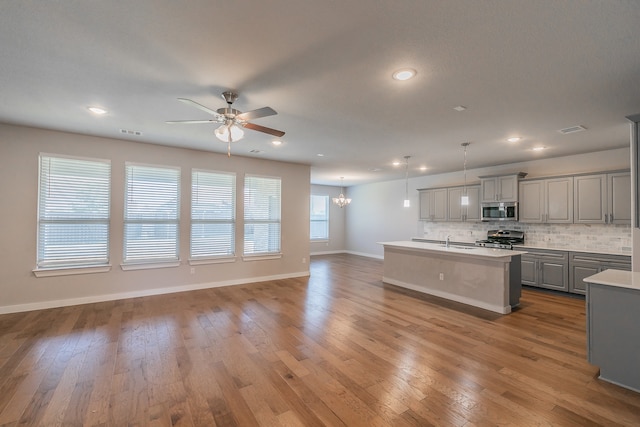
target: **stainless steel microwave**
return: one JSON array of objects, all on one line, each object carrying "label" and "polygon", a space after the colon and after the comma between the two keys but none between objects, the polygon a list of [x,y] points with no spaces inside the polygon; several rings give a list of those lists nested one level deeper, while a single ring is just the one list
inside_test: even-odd
[{"label": "stainless steel microwave", "polygon": [[481,204],[481,221],[518,221],[518,202],[489,202]]}]

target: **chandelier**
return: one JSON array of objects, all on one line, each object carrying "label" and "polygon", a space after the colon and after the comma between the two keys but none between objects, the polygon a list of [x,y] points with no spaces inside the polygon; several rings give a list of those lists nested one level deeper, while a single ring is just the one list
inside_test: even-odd
[{"label": "chandelier", "polygon": [[339,196],[337,197],[332,198],[333,203],[337,205],[341,208],[351,203],[351,199],[350,198],[346,198],[343,193],[343,181],[344,177],[340,177],[341,181],[341,192]]}]

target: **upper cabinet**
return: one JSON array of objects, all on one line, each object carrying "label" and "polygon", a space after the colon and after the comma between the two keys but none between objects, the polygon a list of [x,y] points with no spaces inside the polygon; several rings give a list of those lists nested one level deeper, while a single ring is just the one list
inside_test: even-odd
[{"label": "upper cabinet", "polygon": [[420,220],[439,221],[447,221],[447,201],[448,197],[447,188],[440,188],[438,189],[434,189],[420,190]]},{"label": "upper cabinet", "polygon": [[526,181],[519,182],[520,201],[519,206],[519,222],[542,223],[573,223],[573,177],[562,177],[556,178]]},{"label": "upper cabinet", "polygon": [[619,172],[617,173],[599,174],[580,176],[575,176],[574,201],[575,223],[631,224],[631,178],[629,172]]},{"label": "upper cabinet", "polygon": [[518,173],[509,175],[480,177],[481,181],[481,202],[518,202],[518,185],[519,179],[525,177],[526,173]]},{"label": "upper cabinet", "polygon": [[420,219],[430,221],[480,221],[480,206],[479,201],[480,189],[480,185],[471,185],[466,187],[467,194],[469,198],[469,205],[465,206],[461,205],[461,198],[464,192],[465,187],[461,186],[431,189],[423,189],[419,190],[420,196]]}]

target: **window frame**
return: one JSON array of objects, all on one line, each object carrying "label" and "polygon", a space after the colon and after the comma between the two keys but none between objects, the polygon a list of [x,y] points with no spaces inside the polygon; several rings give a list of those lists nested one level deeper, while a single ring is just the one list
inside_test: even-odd
[{"label": "window frame", "polygon": [[[36,266],[32,271],[36,277],[43,277],[103,272],[110,271],[111,203],[112,169],[111,161],[107,159],[73,156],[41,152],[38,156],[38,171],[36,249]],[[104,239],[98,239],[97,248],[95,242],[85,241],[85,245],[89,244],[93,246],[91,253],[96,254],[95,258],[71,258],[74,252],[79,253],[78,249],[68,251],[69,258],[65,260],[47,256],[46,241],[56,237],[55,225],[62,226],[67,225],[76,228],[81,237],[92,231],[82,228],[91,225],[101,225],[105,228],[97,234]],[[43,187],[50,189],[57,183],[51,177],[65,173],[71,174],[75,168],[60,169],[57,174],[51,172],[52,161],[78,162],[76,167],[84,162],[84,173],[75,180],[66,180],[67,190],[54,197],[47,197],[43,193]],[[79,217],[68,210],[70,203],[67,198],[82,190],[88,191],[92,197],[79,202],[79,212],[85,210],[91,214]],[[89,211],[83,204],[97,202],[103,201]],[[57,218],[49,216],[45,211],[59,211]],[[46,178],[44,175],[45,162],[48,162]],[[47,225],[55,229],[46,233]],[[43,236],[43,231],[47,234],[54,233],[51,237]],[[75,246],[68,242],[67,250]],[[64,236],[69,236],[68,232],[62,232]]]},{"label": "window frame", "polygon": [[[251,260],[274,259],[282,257],[282,177],[251,174],[245,174],[243,185],[243,205],[244,209],[243,222],[243,260]],[[270,180],[277,181],[277,208],[276,217],[271,218],[271,211],[268,219],[260,218],[252,218],[247,216],[256,211],[250,208],[256,203],[252,203],[252,197],[259,196],[264,197],[264,194],[252,194],[247,182],[254,179]],[[277,250],[257,251],[247,252],[247,234],[247,227],[259,225],[277,225]],[[269,233],[267,246],[271,245],[271,237],[269,229]],[[270,207],[274,201],[268,201],[267,203]],[[264,205],[264,199],[260,202]]]},{"label": "window frame", "polygon": [[[177,166],[150,164],[126,161],[125,165],[123,226],[122,243],[123,247],[121,268],[125,270],[148,269],[153,268],[176,267],[180,265],[180,222],[181,200],[181,168]],[[176,181],[172,183],[171,188],[175,187],[175,203],[173,210],[175,213],[175,217],[167,219],[149,217],[139,218],[129,218],[129,204],[131,199],[130,168],[136,168],[163,170],[169,177],[169,172],[175,173]],[[128,238],[128,226],[136,224],[143,226],[154,226],[173,225],[175,228],[175,238],[172,239],[175,249],[172,255],[163,257],[161,256],[144,258],[139,256],[128,259],[128,245],[130,241]],[[158,210],[148,209],[157,213]],[[148,239],[140,239],[143,241]]]},{"label": "window frame", "polygon": [[[329,241],[330,211],[330,199],[329,195],[323,194],[310,194],[310,242],[325,242]],[[313,219],[313,197],[319,198],[323,198],[325,207],[325,216],[321,219]],[[325,223],[325,233],[323,237],[318,237],[314,238],[311,232],[313,223]]]},{"label": "window frame", "polygon": [[[193,168],[191,176],[190,213],[190,236],[189,243],[190,247],[189,264],[194,265],[214,263],[234,262],[236,259],[236,241],[237,219],[237,174],[233,172],[202,169]],[[221,199],[223,204],[225,200],[232,204],[231,213],[231,217],[224,219],[206,218],[208,219],[194,219],[194,201],[198,194],[197,174],[218,175],[223,175],[233,178],[230,187],[231,192],[230,197]],[[222,254],[194,255],[194,225],[231,224],[231,231],[229,232],[231,253]]]}]

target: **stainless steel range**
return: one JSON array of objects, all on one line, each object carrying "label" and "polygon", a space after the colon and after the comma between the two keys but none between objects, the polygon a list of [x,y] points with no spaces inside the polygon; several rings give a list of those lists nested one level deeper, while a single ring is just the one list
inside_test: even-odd
[{"label": "stainless steel range", "polygon": [[489,230],[487,233],[487,239],[476,241],[474,245],[489,248],[512,249],[514,245],[519,245],[524,244],[524,232],[513,230]]}]

